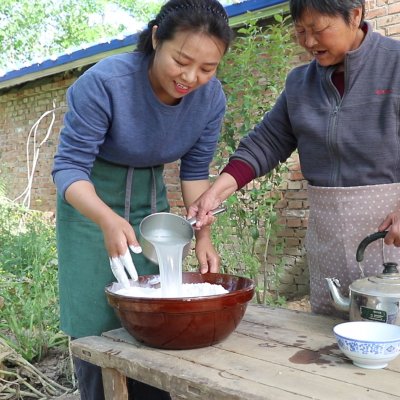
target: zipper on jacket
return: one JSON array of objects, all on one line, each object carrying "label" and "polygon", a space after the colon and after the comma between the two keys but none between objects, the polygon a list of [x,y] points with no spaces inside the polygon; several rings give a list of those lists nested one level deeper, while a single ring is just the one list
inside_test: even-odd
[{"label": "zipper on jacket", "polygon": [[328,139],[327,137],[328,148],[332,156],[332,167],[330,181],[330,186],[335,187],[338,185],[338,180],[340,169],[340,162],[337,141],[338,132],[337,131],[337,124],[338,116],[342,102],[342,98],[339,93],[337,89],[334,85],[331,79],[334,69],[329,69],[325,75],[327,86],[329,90],[334,96],[334,103],[329,122],[328,129]]},{"label": "zipper on jacket", "polygon": [[337,137],[337,119],[339,110],[339,106],[335,105],[331,114],[328,131],[328,147],[332,156],[332,166],[330,182],[331,182],[330,186],[336,187],[337,185],[336,183],[338,178],[340,167],[340,161],[338,156]]}]

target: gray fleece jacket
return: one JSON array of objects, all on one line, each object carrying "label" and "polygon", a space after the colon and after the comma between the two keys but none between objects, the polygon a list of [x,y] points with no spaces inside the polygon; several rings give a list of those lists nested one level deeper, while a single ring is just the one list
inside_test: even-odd
[{"label": "gray fleece jacket", "polygon": [[383,36],[373,31],[369,24],[367,34],[359,48],[347,54],[345,60],[345,90],[342,98],[332,82],[331,77],[335,67],[322,67],[314,60],[307,65],[294,68],[288,75],[284,89],[274,106],[248,136],[242,139],[238,148],[231,158],[243,160],[253,167],[257,176],[262,176],[289,157],[297,147],[303,175],[313,186],[334,187],[359,186],[400,182],[400,42]]}]

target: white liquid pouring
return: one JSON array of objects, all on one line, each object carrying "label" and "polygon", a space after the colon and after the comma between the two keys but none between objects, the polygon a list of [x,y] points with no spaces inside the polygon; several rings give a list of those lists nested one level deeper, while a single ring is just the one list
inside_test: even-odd
[{"label": "white liquid pouring", "polygon": [[167,236],[161,236],[151,241],[156,251],[159,262],[160,277],[162,297],[180,297],[182,289],[182,257],[183,249],[187,242],[180,239],[172,239]]},{"label": "white liquid pouring", "polygon": [[172,237],[168,231],[158,230],[148,240],[155,248],[159,264],[161,288],[132,286],[130,288],[120,289],[115,292],[121,295],[132,297],[172,298],[208,296],[227,293],[230,292],[220,285],[207,283],[187,284],[182,284],[182,256],[184,247],[188,243],[187,239]]}]

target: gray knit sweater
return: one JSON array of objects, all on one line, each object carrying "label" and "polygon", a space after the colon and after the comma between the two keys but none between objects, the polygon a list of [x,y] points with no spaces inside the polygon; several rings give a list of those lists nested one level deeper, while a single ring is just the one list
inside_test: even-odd
[{"label": "gray knit sweater", "polygon": [[220,82],[214,77],[206,84],[185,96],[178,105],[172,106],[161,103],[152,90],[148,76],[149,58],[138,51],[109,57],[101,61],[84,73],[69,89],[67,94],[68,108],[61,133],[59,146],[54,160],[53,177],[59,193],[63,196],[68,186],[78,180],[90,180],[90,172],[96,157],[118,164],[138,168],[144,168],[181,160],[180,177],[185,180],[197,180],[208,179],[210,163],[215,151],[225,110],[226,101]]},{"label": "gray knit sweater", "polygon": [[359,186],[400,182],[400,42],[383,36],[373,31],[369,24],[367,34],[359,48],[347,54],[345,61],[345,91],[342,99],[331,80],[334,67],[321,67],[315,60],[306,65],[295,68],[289,73],[284,90],[271,110],[247,137],[243,139],[231,159],[240,159],[252,166],[257,176],[263,175],[288,158],[295,149],[299,150],[302,174],[314,186],[335,187]]}]

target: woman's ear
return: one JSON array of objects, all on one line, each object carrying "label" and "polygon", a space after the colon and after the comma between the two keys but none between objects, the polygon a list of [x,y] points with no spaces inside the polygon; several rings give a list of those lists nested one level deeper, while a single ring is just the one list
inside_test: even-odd
[{"label": "woman's ear", "polygon": [[156,26],[155,24],[152,28],[152,45],[154,50],[156,49],[157,45],[156,33],[158,28],[157,24]]},{"label": "woman's ear", "polygon": [[355,27],[360,27],[362,17],[363,13],[362,7],[357,7],[352,10],[353,12],[353,22]]}]

